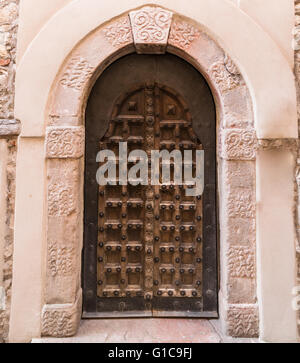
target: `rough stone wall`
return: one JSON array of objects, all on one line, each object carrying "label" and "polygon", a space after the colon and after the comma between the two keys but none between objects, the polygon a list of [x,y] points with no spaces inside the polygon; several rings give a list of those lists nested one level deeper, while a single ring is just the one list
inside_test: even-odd
[{"label": "rough stone wall", "polygon": [[[295,38],[294,46],[295,52],[295,71],[297,91],[298,114],[298,118],[299,136],[300,134],[300,0],[295,0],[295,14],[296,18],[295,29],[295,34],[294,32]],[[297,236],[296,241],[297,263],[297,280],[298,286],[297,290],[300,295],[299,287],[300,289],[300,148],[298,151],[298,155],[296,173],[297,204],[296,219]],[[298,316],[299,320],[299,337],[300,335],[300,311]]]},{"label": "rough stone wall", "polygon": [[[14,89],[15,67],[15,62],[17,35],[19,0],[0,0],[0,131],[6,129],[9,124],[14,124]],[[14,210],[15,192],[15,166],[17,143],[16,136],[5,136],[5,132],[0,133],[0,137],[5,140],[8,151],[6,161],[6,191],[0,191],[6,193],[6,219],[3,264],[3,280],[0,284],[2,289],[2,300],[5,300],[5,304],[0,305],[0,342],[7,342],[9,323],[12,276],[13,240]]]}]

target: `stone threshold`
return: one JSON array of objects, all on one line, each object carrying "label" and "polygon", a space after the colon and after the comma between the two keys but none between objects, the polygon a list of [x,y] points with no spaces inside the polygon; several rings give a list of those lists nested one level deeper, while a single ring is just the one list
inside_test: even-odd
[{"label": "stone threshold", "polygon": [[224,336],[221,332],[219,320],[193,319],[102,319],[100,320],[82,320],[80,326],[78,333],[75,337],[67,338],[49,338],[33,339],[31,343],[255,343],[259,341],[255,339],[237,339]]}]

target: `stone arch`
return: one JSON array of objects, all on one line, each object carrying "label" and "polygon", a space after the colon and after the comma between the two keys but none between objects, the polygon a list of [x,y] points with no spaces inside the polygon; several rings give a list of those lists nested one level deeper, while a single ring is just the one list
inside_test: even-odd
[{"label": "stone arch", "polygon": [[[219,187],[221,239],[221,292],[220,297],[221,315],[227,331],[231,336],[250,337],[258,335],[258,309],[256,301],[255,212],[255,161],[257,144],[252,103],[249,90],[241,73],[230,57],[206,31],[191,20],[180,16],[168,10],[154,6],[148,6],[123,15],[101,26],[91,33],[72,50],[58,74],[50,92],[46,116],[47,123],[45,144],[47,163],[47,262],[45,302],[42,314],[42,335],[59,337],[75,335],[81,316],[82,296],[80,282],[82,237],[84,129],[84,112],[89,93],[95,81],[106,67],[121,56],[135,52],[160,54],[169,52],[183,58],[194,65],[206,78],[212,90],[217,107],[218,125]],[[155,26],[157,33],[153,34],[143,22],[144,17],[148,17]]]}]

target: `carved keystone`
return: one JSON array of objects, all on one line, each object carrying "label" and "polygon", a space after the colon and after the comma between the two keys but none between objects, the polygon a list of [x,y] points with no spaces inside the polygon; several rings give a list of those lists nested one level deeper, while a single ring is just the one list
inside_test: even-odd
[{"label": "carved keystone", "polygon": [[133,33],[134,41],[137,53],[142,54],[165,54],[173,15],[173,13],[159,7],[145,7],[137,11],[129,12]]}]

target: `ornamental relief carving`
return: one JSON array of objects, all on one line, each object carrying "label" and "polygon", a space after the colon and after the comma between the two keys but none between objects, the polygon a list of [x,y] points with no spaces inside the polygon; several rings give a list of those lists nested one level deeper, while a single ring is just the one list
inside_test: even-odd
[{"label": "ornamental relief carving", "polygon": [[137,11],[130,12],[130,17],[135,45],[138,53],[148,53],[146,52],[155,53],[164,53],[166,49],[167,44],[170,30],[173,13],[162,8],[158,7],[145,7]]},{"label": "ornamental relief carving", "polygon": [[242,82],[242,77],[238,70],[231,59],[226,55],[225,56],[223,61],[219,61],[212,65],[210,72],[212,78],[218,86],[221,92],[227,92],[239,86]]},{"label": "ornamental relief carving", "polygon": [[200,35],[200,31],[197,29],[192,25],[186,22],[180,21],[174,21],[171,27],[169,39],[169,44],[180,48],[186,50],[188,50],[191,46],[194,40],[196,40]]},{"label": "ornamental relief carving", "polygon": [[256,208],[254,200],[252,193],[252,190],[245,190],[241,191],[235,191],[230,194],[228,200],[228,207],[227,205],[228,216],[234,218],[244,218],[242,219],[249,218],[254,219],[255,217],[256,212]]},{"label": "ornamental relief carving", "polygon": [[51,277],[62,276],[68,276],[72,275],[73,271],[73,260],[75,255],[75,251],[73,247],[64,245],[59,246],[57,242],[50,242],[48,249],[48,267],[51,273]]},{"label": "ornamental relief carving", "polygon": [[259,322],[258,309],[255,307],[233,307],[229,309],[227,314],[228,326],[228,332],[232,337],[247,338],[253,338],[259,336]]},{"label": "ornamental relief carving", "polygon": [[225,67],[230,74],[234,76],[241,76],[239,71],[238,69],[232,60],[228,55],[225,55],[224,59],[224,63]]},{"label": "ornamental relief carving", "polygon": [[255,130],[232,129],[222,130],[222,139],[221,144],[223,149],[221,152],[221,157],[228,160],[255,160],[256,156],[257,146],[257,142]]},{"label": "ornamental relief carving", "polygon": [[43,309],[42,316],[42,336],[57,337],[70,337],[76,334],[81,316],[82,295],[80,291],[80,295],[77,299],[74,305],[69,304],[65,305],[45,305]]},{"label": "ornamental relief carving", "polygon": [[[130,13],[130,17],[124,17],[101,30],[102,34],[112,46],[118,47],[135,42],[138,53],[164,53],[169,39],[170,44],[188,51],[200,36],[201,32],[186,22],[176,21],[171,26],[173,14],[161,8],[155,7],[147,7]],[[247,190],[241,191],[242,186],[239,184],[237,192],[230,190],[228,206],[229,220],[229,233],[233,234],[237,240],[248,241],[240,237],[252,235],[255,243],[255,216],[256,210],[253,195],[253,186],[246,185]],[[46,154],[49,159],[78,159],[84,155],[84,127],[48,127],[46,138]],[[221,150],[223,158],[230,160],[254,160],[256,155],[257,141],[255,131],[237,129],[243,125],[238,111],[237,117],[232,124],[235,129],[224,130],[222,144],[226,145]],[[48,217],[69,216],[78,209],[77,198],[79,191],[79,184],[75,185],[69,180],[61,178],[54,180],[50,180],[48,188]],[[76,333],[77,323],[76,318],[81,318],[81,309],[67,308],[63,309],[53,306],[45,306],[43,313],[42,326],[43,335],[57,337],[70,336]],[[77,247],[62,246],[48,238],[48,268],[52,277],[73,275],[77,270],[76,261],[71,259],[76,256]],[[258,335],[258,313],[256,307],[244,308],[233,306],[228,313],[229,331],[234,336],[241,337],[245,336],[250,337]],[[239,94],[243,80],[238,70],[230,58],[225,56],[224,61],[213,64],[210,74],[220,88],[221,92],[227,92],[225,96],[231,96],[233,88]],[[233,247],[228,250],[229,272],[231,277],[244,278],[255,278],[255,255],[251,248],[245,247]],[[64,87],[80,91],[93,73],[93,67],[84,59],[80,57],[74,57],[59,82]],[[150,216],[147,228],[147,235],[145,239],[151,245],[153,236]],[[149,258],[146,262],[146,273],[151,273],[153,261]],[[153,279],[147,278],[145,287],[150,290],[153,286]],[[149,134],[147,142],[152,143],[154,137]],[[230,225],[231,221],[239,229],[239,233]],[[237,223],[238,219],[244,222],[244,227]],[[61,163],[70,161],[54,161]],[[104,47],[108,45],[104,40]],[[231,103],[228,109],[232,110]],[[235,177],[234,171],[231,177]]]},{"label": "ornamental relief carving", "polygon": [[45,311],[43,315],[43,320],[42,331],[44,336],[59,337],[67,337],[73,335],[73,330],[74,330],[72,322],[72,317],[70,313],[63,311]]},{"label": "ornamental relief carving", "polygon": [[128,16],[127,16],[120,19],[111,25],[104,29],[104,33],[107,40],[115,47],[119,47],[133,42],[132,28],[131,27],[130,21]]},{"label": "ornamental relief carving", "polygon": [[248,247],[243,247],[235,246],[230,248],[227,254],[228,259],[228,263],[229,273],[232,278],[255,278],[255,258],[253,249]]},{"label": "ornamental relief carving", "polygon": [[78,55],[70,60],[69,64],[67,68],[60,81],[60,83],[62,86],[80,91],[88,79],[92,76],[94,69],[88,62],[88,61]]},{"label": "ornamental relief carving", "polygon": [[83,156],[84,152],[84,127],[48,127],[46,134],[46,158],[79,158]]},{"label": "ornamental relief carving", "polygon": [[74,190],[72,186],[63,182],[56,182],[48,184],[48,214],[50,217],[67,216],[71,215],[76,209]]}]

